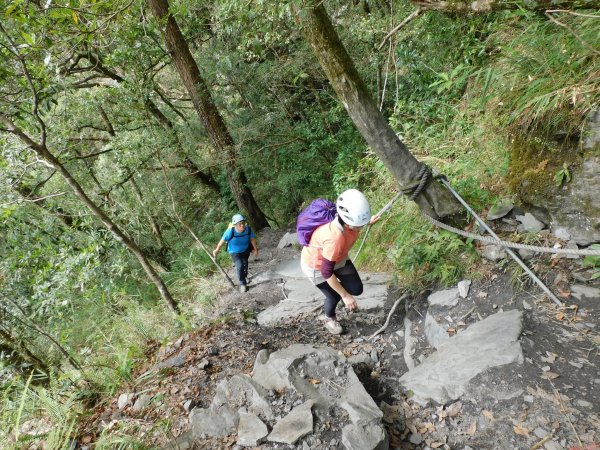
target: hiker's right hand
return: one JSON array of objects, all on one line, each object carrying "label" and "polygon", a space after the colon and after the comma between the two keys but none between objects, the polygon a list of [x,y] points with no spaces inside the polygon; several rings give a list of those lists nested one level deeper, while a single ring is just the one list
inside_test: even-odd
[{"label": "hiker's right hand", "polygon": [[342,300],[349,311],[353,311],[359,308],[358,307],[356,300],[352,295],[348,294],[346,296],[342,296]]},{"label": "hiker's right hand", "polygon": [[218,250],[216,249],[214,250],[213,250],[212,254],[215,259],[217,256]]}]

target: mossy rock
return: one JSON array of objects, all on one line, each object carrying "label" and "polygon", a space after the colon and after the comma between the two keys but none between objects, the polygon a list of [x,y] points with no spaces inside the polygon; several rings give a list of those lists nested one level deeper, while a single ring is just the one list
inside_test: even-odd
[{"label": "mossy rock", "polygon": [[521,139],[514,142],[511,157],[511,166],[507,179],[509,186],[520,202],[542,208],[549,213],[552,228],[565,228],[575,242],[581,245],[587,245],[594,242],[600,242],[600,168],[600,159],[596,148],[583,151],[578,148],[555,145],[553,146],[539,138],[526,141]]}]

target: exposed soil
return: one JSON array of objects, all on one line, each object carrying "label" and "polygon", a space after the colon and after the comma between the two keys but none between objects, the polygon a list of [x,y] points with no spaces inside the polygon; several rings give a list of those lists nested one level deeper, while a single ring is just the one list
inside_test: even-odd
[{"label": "exposed soil", "polygon": [[[471,382],[471,391],[451,405],[432,405],[424,407],[414,404],[400,388],[397,380],[407,369],[403,352],[405,340],[404,320],[407,316],[414,326],[410,333],[416,341],[413,357],[417,363],[434,351],[425,340],[422,329],[427,308],[427,292],[414,295],[398,308],[384,333],[372,340],[367,339],[384,323],[389,310],[402,289],[391,288],[386,309],[377,315],[358,312],[351,315],[340,312],[339,318],[346,331],[340,336],[331,336],[317,320],[318,311],[272,328],[259,327],[254,319],[257,313],[283,299],[282,283],[271,281],[250,285],[250,291],[244,294],[231,290],[221,297],[213,317],[228,317],[224,322],[203,327],[162,348],[156,347],[148,354],[148,364],[139,370],[135,386],[124,387],[123,393],[147,394],[154,397],[144,409],[134,412],[135,397],[120,411],[117,406],[117,395],[110,405],[100,407],[82,432],[80,443],[94,442],[100,429],[108,428],[112,434],[125,429],[159,448],[189,431],[188,415],[193,406],[208,407],[219,382],[240,373],[250,374],[258,351],[265,348],[275,351],[295,343],[327,345],[349,356],[363,354],[370,355],[371,362],[356,365],[355,370],[368,391],[382,409],[392,448],[413,449],[439,448],[466,449],[600,449],[600,374],[599,299],[568,297],[572,272],[580,268],[576,261],[564,259],[550,265],[547,257],[536,262],[536,270],[555,292],[560,292],[568,307],[560,308],[540,294],[538,288],[514,283],[510,273],[490,263],[482,263],[478,270],[480,278],[473,281],[469,296],[452,309],[451,317],[441,317],[456,331],[501,310],[519,309],[525,312],[525,324],[521,340],[525,360],[522,365],[501,367],[481,374]],[[265,230],[260,237],[260,260],[250,261],[250,272],[255,275],[297,255],[294,249],[276,249],[283,232]],[[267,443],[258,448],[343,448],[330,430],[339,430],[346,419],[341,415],[331,423],[316,423],[315,436],[303,439],[297,446]],[[222,439],[206,439],[193,445],[199,449],[223,449],[235,447],[236,435]],[[155,370],[157,364],[171,365],[174,357],[183,358],[173,366]]]}]

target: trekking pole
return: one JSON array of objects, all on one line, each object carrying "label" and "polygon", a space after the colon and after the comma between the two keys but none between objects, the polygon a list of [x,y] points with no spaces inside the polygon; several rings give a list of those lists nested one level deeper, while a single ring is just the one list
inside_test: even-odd
[{"label": "trekking pole", "polygon": [[232,287],[235,287],[235,284],[227,274],[223,268],[219,265],[216,259],[210,252],[206,247],[200,240],[189,226],[178,217],[180,222],[188,231],[193,237],[202,249],[209,257],[214,264],[219,270],[226,280],[230,283]]}]

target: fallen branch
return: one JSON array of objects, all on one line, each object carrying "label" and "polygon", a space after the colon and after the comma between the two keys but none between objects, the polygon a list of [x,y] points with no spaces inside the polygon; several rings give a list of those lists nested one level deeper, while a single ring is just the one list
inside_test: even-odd
[{"label": "fallen branch", "polygon": [[400,297],[394,304],[391,309],[383,326],[374,333],[369,337],[369,340],[371,340],[376,336],[381,333],[386,329],[389,324],[391,317],[395,311],[398,305],[410,295],[409,293],[406,293]]},{"label": "fallen branch", "polygon": [[561,411],[568,422],[576,438],[581,449],[585,448],[576,429],[573,423],[570,418],[562,399],[562,397],[560,393],[557,389],[553,382],[549,378],[548,380],[552,387],[559,402]]},{"label": "fallen branch", "polygon": [[552,438],[552,435],[550,434],[548,435],[542,439],[537,443],[530,448],[530,450],[536,450],[540,448],[548,441]]},{"label": "fallen branch", "polygon": [[387,34],[383,39],[378,48],[378,50],[382,50],[381,49],[389,38],[396,33],[403,27],[413,20],[420,14],[422,10],[418,8]]},{"label": "fallen branch", "polygon": [[464,315],[457,321],[459,322],[464,321],[466,319],[475,311],[476,307],[474,306]]}]

